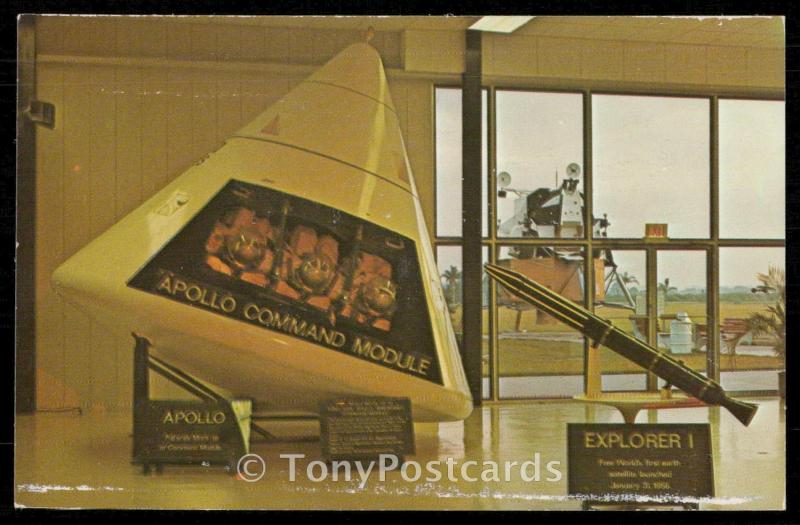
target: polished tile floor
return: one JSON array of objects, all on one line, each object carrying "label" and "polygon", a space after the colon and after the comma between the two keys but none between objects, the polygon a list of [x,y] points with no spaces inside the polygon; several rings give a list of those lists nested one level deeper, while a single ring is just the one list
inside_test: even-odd
[{"label": "polished tile floor", "polygon": [[[425,466],[427,461],[441,460],[442,481],[406,481],[398,471],[387,472],[383,480],[374,472],[362,486],[356,471],[349,482],[343,479],[314,482],[322,473],[320,464],[308,471],[309,464],[320,456],[319,442],[254,444],[250,450],[266,460],[266,474],[257,482],[247,482],[216,467],[167,467],[162,474],[142,475],[141,469],[130,464],[131,442],[131,419],[128,413],[94,414],[41,413],[17,418],[16,434],[15,499],[19,506],[75,508],[246,509],[506,509],[579,510],[581,502],[566,497],[566,422],[622,423],[622,418],[614,409],[565,401],[501,405],[477,409],[466,422],[419,426],[417,430],[417,455],[410,458]],[[716,497],[701,504],[701,509],[741,510],[746,509],[782,509],[785,505],[785,416],[783,403],[775,398],[759,398],[760,409],[750,427],[744,427],[726,412],[712,407],[641,412],[636,422],[689,423],[710,422],[715,466]],[[458,467],[466,461],[530,461],[539,453],[542,474],[539,481],[525,481],[515,470],[508,481],[448,481],[445,460],[452,457]],[[290,481],[289,460],[279,458],[283,454],[304,454],[306,458],[297,460],[295,481]],[[559,481],[547,481],[546,463],[553,461],[563,475]],[[480,476],[480,468],[472,476]]]}]

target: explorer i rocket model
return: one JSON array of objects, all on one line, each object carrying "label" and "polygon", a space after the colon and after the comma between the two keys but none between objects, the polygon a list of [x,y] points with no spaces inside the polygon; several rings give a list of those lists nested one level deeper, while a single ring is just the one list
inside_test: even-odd
[{"label": "explorer i rocket model", "polygon": [[411,398],[415,421],[443,421],[467,418],[473,407],[381,58],[373,48],[363,43],[350,46],[231,138],[202,162],[194,166],[60,266],[51,278],[58,293],[99,320],[120,324],[150,339],[155,354],[199,379],[214,384],[236,397],[254,398],[256,410],[316,413],[319,400],[339,395],[379,395]]}]

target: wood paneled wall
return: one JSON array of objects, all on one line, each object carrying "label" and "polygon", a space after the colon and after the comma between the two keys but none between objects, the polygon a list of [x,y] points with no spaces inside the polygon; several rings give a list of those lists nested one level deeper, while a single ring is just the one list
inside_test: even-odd
[{"label": "wood paneled wall", "polygon": [[[37,20],[37,98],[56,104],[56,129],[37,127],[37,212],[36,221],[37,387],[39,409],[79,406],[96,409],[117,409],[131,406],[132,338],[128,332],[110,332],[61,300],[50,288],[50,276],[59,264],[192,165],[222,145],[223,140],[275,102],[312,71],[347,45],[364,39],[358,31],[311,31],[128,18],[88,17],[44,17]],[[424,79],[392,80],[390,87],[423,199],[432,204],[432,82]],[[389,65],[398,66],[400,34],[377,34],[373,42]],[[178,394],[157,381],[153,390]],[[263,62],[275,65],[265,72]]]}]

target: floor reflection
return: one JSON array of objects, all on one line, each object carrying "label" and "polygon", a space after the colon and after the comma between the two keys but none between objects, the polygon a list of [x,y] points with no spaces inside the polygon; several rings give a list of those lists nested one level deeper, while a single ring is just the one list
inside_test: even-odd
[{"label": "floor reflection", "polygon": [[[254,444],[251,451],[262,456],[269,467],[263,479],[250,484],[225,473],[221,468],[167,467],[162,475],[144,477],[131,462],[130,414],[41,414],[17,417],[16,502],[28,506],[131,508],[359,509],[511,509],[576,510],[581,503],[566,497],[566,424],[571,422],[622,423],[622,416],[613,408],[561,401],[494,405],[476,409],[465,422],[419,425],[416,430],[417,455],[409,458],[419,463],[454,461],[457,466],[474,460],[470,476],[479,479],[450,481],[445,474],[439,481],[406,481],[399,471],[387,472],[382,481],[376,474],[361,483],[358,479],[314,482],[306,475],[309,464],[320,457],[319,442]],[[717,499],[700,505],[702,509],[782,509],[785,501],[785,417],[783,403],[776,398],[759,398],[760,409],[749,427],[744,427],[725,411],[714,408],[641,410],[636,423],[711,423]],[[563,475],[557,481],[526,481],[515,471],[508,481],[481,480],[481,467],[485,461],[521,463],[534,460],[537,454],[541,463],[556,462]],[[296,481],[289,481],[289,463],[281,454],[305,454],[296,464]]]}]

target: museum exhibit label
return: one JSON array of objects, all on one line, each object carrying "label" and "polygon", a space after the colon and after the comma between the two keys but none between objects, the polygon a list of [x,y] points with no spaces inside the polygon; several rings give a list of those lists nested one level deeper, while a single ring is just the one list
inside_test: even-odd
[{"label": "museum exhibit label", "polygon": [[320,405],[320,420],[322,455],[327,461],[346,460],[344,461],[378,460],[381,455],[391,455],[400,459],[415,453],[415,447],[411,401],[407,398],[371,397],[350,397],[323,401]]},{"label": "museum exhibit label", "polygon": [[708,424],[571,424],[567,424],[568,473],[568,494],[597,501],[634,501],[643,496],[652,501],[680,502],[681,498],[705,498],[714,496],[713,464],[710,437],[710,428]]},{"label": "museum exhibit label", "polygon": [[134,462],[145,465],[182,464],[219,464],[229,466],[234,465],[249,449],[250,402],[244,400],[222,401],[142,400],[141,416],[134,430]]},{"label": "museum exhibit label", "polygon": [[[133,354],[133,463],[142,465],[143,474],[148,474],[153,466],[160,472],[164,465],[223,465],[231,469],[242,456],[248,453],[251,428],[252,401],[248,399],[228,399],[205,384],[194,379],[150,353],[151,342],[140,334],[132,333],[135,343]],[[194,400],[176,399],[150,399],[150,374],[151,370],[198,399]]]}]

